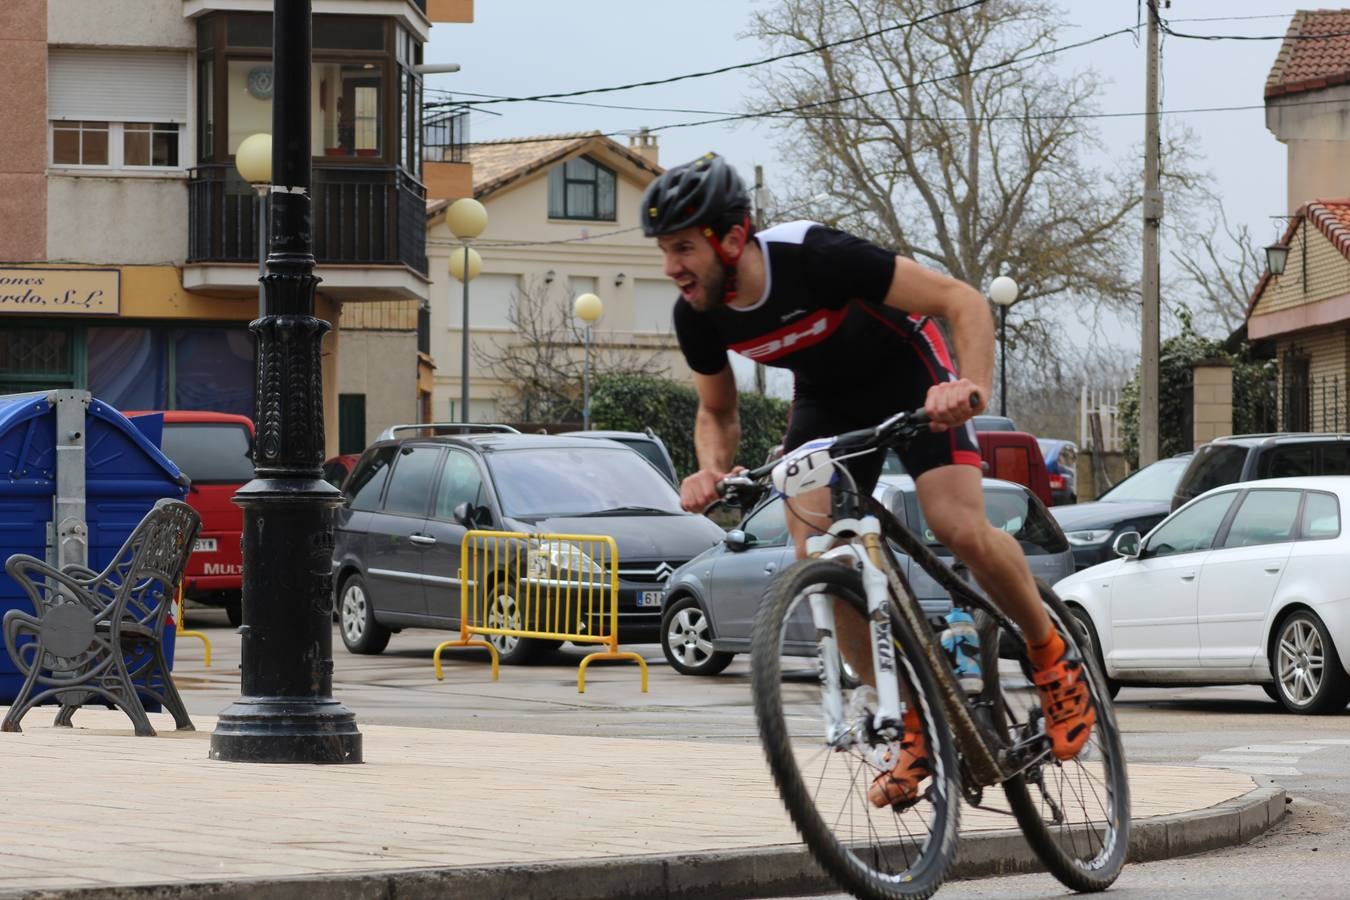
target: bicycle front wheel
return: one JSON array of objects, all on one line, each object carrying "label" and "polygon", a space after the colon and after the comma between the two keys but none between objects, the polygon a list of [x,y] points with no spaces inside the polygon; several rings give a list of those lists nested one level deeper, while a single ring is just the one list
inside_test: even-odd
[{"label": "bicycle front wheel", "polygon": [[[914,636],[892,611],[891,629],[902,696],[914,706],[927,750],[928,776],[919,782],[916,799],[900,805],[878,808],[868,800],[869,789],[896,746],[871,728],[877,693],[870,685],[844,681],[836,698],[827,698],[817,630],[810,613],[809,596],[820,593],[835,598],[836,634],[846,615],[864,635],[867,627],[866,600],[860,573],[835,562],[808,559],[784,571],[769,589],[756,618],[752,648],[752,681],[755,709],[764,750],[784,804],[803,839],[820,865],[844,887],[863,899],[928,898],[940,887],[955,852],[958,834],[960,789],[956,755],[935,683]],[[845,734],[827,741],[826,703],[834,699],[844,711]],[[869,652],[854,668],[871,676]]]},{"label": "bicycle front wheel", "polygon": [[[1057,630],[1086,667],[1091,704],[1097,714],[1093,734],[1076,757],[1061,762],[1046,750],[1036,762],[1004,783],[1005,795],[1029,843],[1050,872],[1066,886],[1080,892],[1104,891],[1119,876],[1128,852],[1130,824],[1129,789],[1125,758],[1105,678],[1081,623],[1046,585],[1038,583],[1045,608]],[[1037,689],[1019,675],[1030,671],[1025,644],[1019,635],[1007,644],[1016,647],[1017,665],[1000,674],[1000,709],[1010,744],[1034,740],[1043,726]]]}]

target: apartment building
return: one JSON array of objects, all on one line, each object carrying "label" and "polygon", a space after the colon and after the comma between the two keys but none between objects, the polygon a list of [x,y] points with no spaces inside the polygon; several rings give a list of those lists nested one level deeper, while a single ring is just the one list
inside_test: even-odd
[{"label": "apartment building", "polygon": [[[120,409],[189,408],[253,414],[253,343],[247,324],[258,315],[259,204],[256,191],[235,171],[235,151],[247,136],[271,130],[271,3],[243,0],[8,0],[0,9],[0,45],[6,78],[0,90],[0,110],[8,126],[0,143],[0,365],[0,392],[59,387],[84,388]],[[417,70],[433,22],[471,22],[472,0],[314,0],[312,89],[313,237],[320,279],[315,313],[335,324],[324,345],[325,411],[329,452],[336,452],[338,376],[346,352],[365,353],[358,340],[346,351],[337,331],[346,306],[397,301],[423,304],[428,298],[420,76]],[[370,361],[406,381],[409,409],[415,409],[419,361],[414,346],[408,358]]]}]

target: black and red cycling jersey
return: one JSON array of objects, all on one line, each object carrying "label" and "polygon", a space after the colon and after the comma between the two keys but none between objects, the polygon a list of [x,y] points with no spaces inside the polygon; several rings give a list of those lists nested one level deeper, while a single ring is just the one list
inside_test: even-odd
[{"label": "black and red cycling jersey", "polygon": [[[714,375],[727,367],[729,350],[769,366],[794,372],[794,402],[784,449],[790,449],[809,439],[874,425],[893,413],[923,405],[929,386],[956,377],[952,358],[936,321],[884,303],[894,278],[896,255],[856,236],[808,221],[795,221],[754,234],[766,262],[763,294],[750,306],[721,306],[700,312],[678,299],[674,309],[675,331],[685,359],[695,372]],[[967,426],[916,442],[902,460],[912,474],[952,462],[981,465],[973,428]]]}]

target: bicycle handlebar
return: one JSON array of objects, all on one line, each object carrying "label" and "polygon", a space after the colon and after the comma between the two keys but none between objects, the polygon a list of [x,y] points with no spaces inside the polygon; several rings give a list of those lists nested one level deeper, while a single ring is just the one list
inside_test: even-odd
[{"label": "bicycle handlebar", "polygon": [[[835,437],[830,449],[834,456],[865,452],[918,436],[933,421],[924,408],[898,413],[876,426],[843,433]],[[721,497],[735,496],[738,490],[762,490],[766,487],[765,482],[780,461],[781,457],[756,468],[727,476],[717,483],[717,494]],[[978,392],[972,392],[968,401],[972,409],[978,409],[981,399]]]}]

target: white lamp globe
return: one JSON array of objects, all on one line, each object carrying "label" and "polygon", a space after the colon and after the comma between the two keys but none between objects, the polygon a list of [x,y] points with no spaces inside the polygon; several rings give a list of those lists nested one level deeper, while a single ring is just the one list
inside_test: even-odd
[{"label": "white lamp globe", "polygon": [[[456,247],[450,254],[448,267],[450,275],[460,282],[471,281],[480,274],[482,266],[482,259],[478,252],[471,248],[464,249]],[[467,279],[465,275],[465,258],[467,254],[468,266]]]},{"label": "white lamp globe", "polygon": [[272,179],[272,136],[268,133],[257,133],[245,138],[238,147],[235,155],[236,167],[241,177],[251,184],[270,184]]},{"label": "white lamp globe", "polygon": [[579,318],[587,323],[592,324],[599,319],[603,312],[603,303],[600,297],[590,292],[579,295],[574,302],[574,314]]},{"label": "white lamp globe", "polygon": [[477,238],[487,226],[487,213],[483,205],[475,199],[467,197],[455,200],[446,211],[446,222],[454,236],[462,240]]},{"label": "white lamp globe", "polygon": [[1019,288],[1015,280],[1006,275],[995,278],[991,283],[989,289],[989,297],[995,304],[1005,307],[1009,306],[1017,299]]}]

